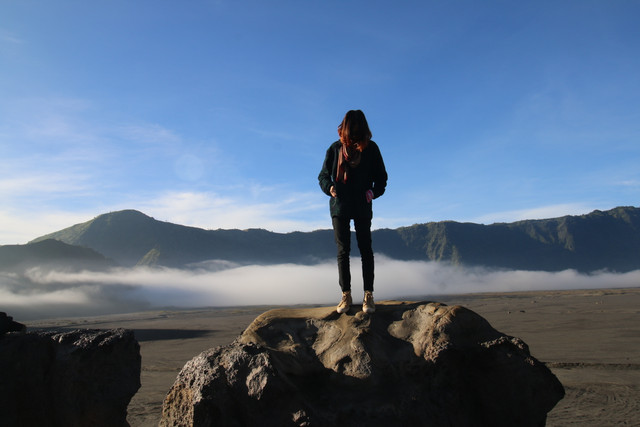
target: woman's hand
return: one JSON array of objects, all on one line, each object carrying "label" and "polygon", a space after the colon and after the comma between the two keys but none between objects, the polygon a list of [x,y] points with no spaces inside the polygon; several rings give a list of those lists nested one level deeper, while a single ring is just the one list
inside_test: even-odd
[{"label": "woman's hand", "polygon": [[332,197],[337,197],[337,193],[334,186],[331,186],[330,189],[330,193]]},{"label": "woman's hand", "polygon": [[374,194],[372,190],[371,189],[366,192],[366,197],[367,203],[371,203],[374,197]]}]

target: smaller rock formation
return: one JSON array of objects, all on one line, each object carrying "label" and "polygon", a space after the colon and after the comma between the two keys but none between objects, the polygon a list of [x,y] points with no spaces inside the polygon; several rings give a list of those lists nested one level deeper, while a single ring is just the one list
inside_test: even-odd
[{"label": "smaller rock formation", "polygon": [[6,333],[11,332],[21,332],[21,333],[26,331],[26,325],[13,321],[12,317],[7,315],[5,312],[0,312],[0,336]]},{"label": "smaller rock formation", "polygon": [[331,308],[271,310],[258,317],[232,344],[204,351],[184,366],[164,401],[161,426],[353,426],[357,425],[378,426],[398,425],[425,426],[540,426],[545,424],[546,415],[564,395],[564,389],[555,376],[540,362],[531,356],[525,342],[496,331],[485,319],[468,309],[436,303],[420,303],[378,302],[376,314],[368,315],[354,308],[348,313],[340,315]]},{"label": "smaller rock formation", "polygon": [[79,330],[68,332],[29,332],[21,334],[6,334],[0,337],[0,423],[8,426],[126,426],[127,405],[140,387],[141,358],[139,345],[131,330],[115,329],[111,330]]}]

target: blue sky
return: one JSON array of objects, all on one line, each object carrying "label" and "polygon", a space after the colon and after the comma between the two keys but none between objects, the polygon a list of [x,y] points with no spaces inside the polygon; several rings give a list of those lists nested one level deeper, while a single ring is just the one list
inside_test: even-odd
[{"label": "blue sky", "polygon": [[327,197],[318,188],[317,177],[327,146],[337,138],[336,127],[348,109],[363,109],[390,173],[387,194],[374,202],[374,229],[446,220],[488,223],[577,214],[624,205],[637,205],[640,183],[640,3],[636,1],[225,1],[112,1],[106,2],[5,0],[0,7],[0,244],[21,243],[113,210],[137,209],[160,220],[207,228],[261,228],[281,232],[330,228]]}]

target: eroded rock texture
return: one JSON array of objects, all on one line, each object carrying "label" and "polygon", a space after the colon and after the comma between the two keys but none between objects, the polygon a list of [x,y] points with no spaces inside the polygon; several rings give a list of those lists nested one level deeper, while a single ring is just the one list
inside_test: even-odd
[{"label": "eroded rock texture", "polygon": [[340,315],[330,308],[297,310],[285,309],[269,311],[260,316],[231,344],[203,352],[185,365],[164,401],[161,426],[239,426],[243,425],[288,426],[426,425],[431,426],[543,426],[547,414],[564,395],[564,389],[557,379],[545,366],[530,355],[527,345],[519,339],[498,332],[482,317],[465,308],[434,303],[410,303],[389,302],[378,304],[376,314],[368,315],[356,310]]},{"label": "eroded rock texture", "polygon": [[32,332],[20,334],[6,334],[0,338],[0,423],[4,426],[126,426],[127,405],[140,387],[141,358],[139,345],[131,330],[115,329],[111,330],[79,330],[68,332]]}]

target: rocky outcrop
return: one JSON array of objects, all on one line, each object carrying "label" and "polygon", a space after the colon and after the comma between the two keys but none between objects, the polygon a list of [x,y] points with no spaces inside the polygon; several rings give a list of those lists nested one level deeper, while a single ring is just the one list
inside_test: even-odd
[{"label": "rocky outcrop", "polygon": [[126,418],[128,403],[140,387],[141,358],[139,345],[131,330],[116,329],[112,330],[78,330],[64,333],[54,332],[31,332],[0,336],[0,404],[1,424],[5,426],[127,426]]},{"label": "rocky outcrop", "polygon": [[482,317],[465,308],[434,303],[411,303],[387,302],[378,304],[376,314],[368,315],[354,308],[348,313],[339,315],[331,308],[271,310],[261,315],[232,344],[203,352],[184,366],[164,401],[161,426],[210,426],[214,425],[309,426],[399,425],[460,426],[543,426],[547,414],[564,395],[563,386],[544,364],[532,357],[526,344],[519,339],[499,333]]},{"label": "rocky outcrop", "polygon": [[21,333],[26,331],[26,326],[20,323],[13,320],[13,317],[9,316],[4,312],[0,312],[0,336],[6,333],[11,332],[21,332]]}]

